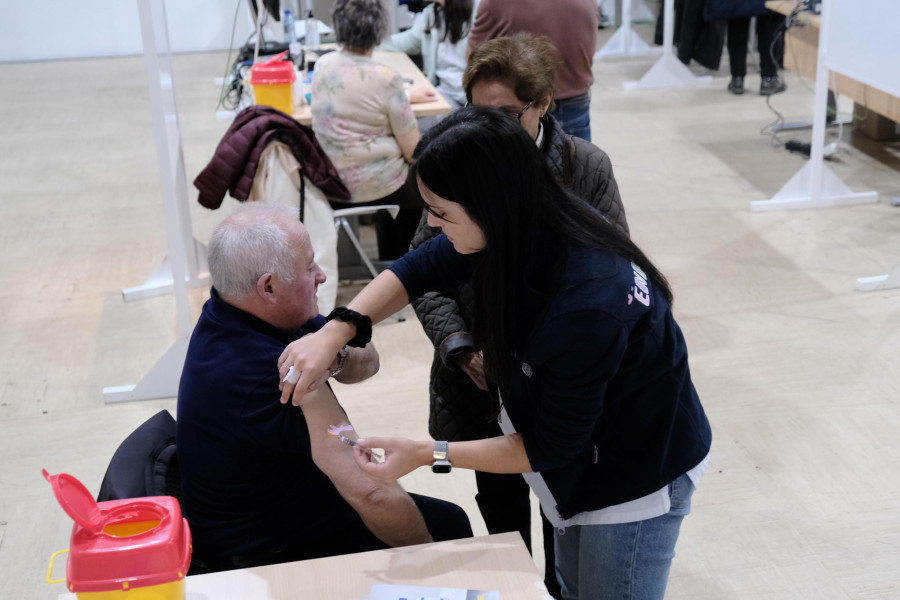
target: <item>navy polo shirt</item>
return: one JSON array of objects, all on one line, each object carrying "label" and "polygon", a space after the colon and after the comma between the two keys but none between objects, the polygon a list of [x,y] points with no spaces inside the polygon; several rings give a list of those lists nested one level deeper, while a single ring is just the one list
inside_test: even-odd
[{"label": "navy polo shirt", "polygon": [[206,556],[227,556],[279,550],[304,541],[322,538],[360,518],[312,461],[307,425],[300,407],[280,404],[278,357],[288,343],[325,325],[325,317],[317,316],[296,333],[288,333],[224,302],[213,288],[192,335],[180,383],[177,413],[177,449],[183,489],[183,510],[193,532],[195,549]]}]

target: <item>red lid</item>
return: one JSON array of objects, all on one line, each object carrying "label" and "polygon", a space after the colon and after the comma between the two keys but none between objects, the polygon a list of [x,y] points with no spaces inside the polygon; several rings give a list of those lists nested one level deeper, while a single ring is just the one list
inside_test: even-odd
[{"label": "red lid", "polygon": [[283,60],[288,52],[285,51],[277,55],[267,61],[255,64],[251,70],[251,84],[255,85],[262,84],[288,84],[293,82],[296,77],[293,62]]},{"label": "red lid", "polygon": [[101,533],[94,533],[77,526],[73,526],[67,568],[68,590],[78,593],[121,591],[165,584],[183,579],[189,570],[191,558],[191,534],[186,520],[182,517],[177,498],[166,496],[102,502],[101,507],[105,525]]},{"label": "red lid", "polygon": [[51,476],[46,469],[42,469],[42,473],[47,481],[51,483],[55,496],[66,513],[77,523],[84,528],[96,533],[101,531],[103,527],[103,521],[98,503],[94,499],[92,495],[82,483],[73,476],[63,473]]}]

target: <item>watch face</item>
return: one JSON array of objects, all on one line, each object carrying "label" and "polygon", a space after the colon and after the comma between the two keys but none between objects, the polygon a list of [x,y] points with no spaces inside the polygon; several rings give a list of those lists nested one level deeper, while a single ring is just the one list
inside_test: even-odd
[{"label": "watch face", "polygon": [[452,465],[447,461],[435,461],[432,465],[432,469],[433,473],[438,473],[443,474],[451,472]]}]

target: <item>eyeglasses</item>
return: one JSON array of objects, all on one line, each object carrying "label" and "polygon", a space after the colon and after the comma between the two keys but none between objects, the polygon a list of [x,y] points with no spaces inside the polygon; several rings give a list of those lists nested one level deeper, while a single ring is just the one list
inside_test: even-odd
[{"label": "eyeglasses", "polygon": [[[505,113],[514,118],[521,123],[521,119],[524,114],[533,104],[535,100],[532,100],[525,105],[520,111],[516,112],[504,110]],[[467,101],[464,107],[475,106],[472,103]]]}]

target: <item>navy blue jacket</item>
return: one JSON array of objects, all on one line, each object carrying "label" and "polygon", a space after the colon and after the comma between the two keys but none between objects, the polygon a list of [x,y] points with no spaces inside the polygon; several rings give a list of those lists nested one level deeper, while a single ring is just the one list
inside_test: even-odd
[{"label": "navy blue jacket", "polygon": [[220,299],[214,288],[192,335],[180,383],[177,411],[177,449],[183,489],[183,512],[189,522],[198,554],[221,557],[277,551],[311,540],[325,538],[360,518],[312,461],[307,424],[300,408],[281,404],[277,360],[287,344],[306,333],[320,329],[326,320],[320,315],[295,334],[286,333]]},{"label": "navy blue jacket", "polygon": [[[685,341],[666,300],[640,271],[626,260],[602,250],[579,247],[571,250],[557,289],[551,293],[538,292],[522,280],[519,285],[517,321],[520,325],[510,389],[503,401],[514,426],[520,432],[532,468],[543,475],[563,518],[632,500],[657,491],[701,462],[709,452],[712,432],[690,377]],[[468,279],[472,260],[457,253],[442,234],[390,265],[413,299],[428,291],[448,289]]]}]

